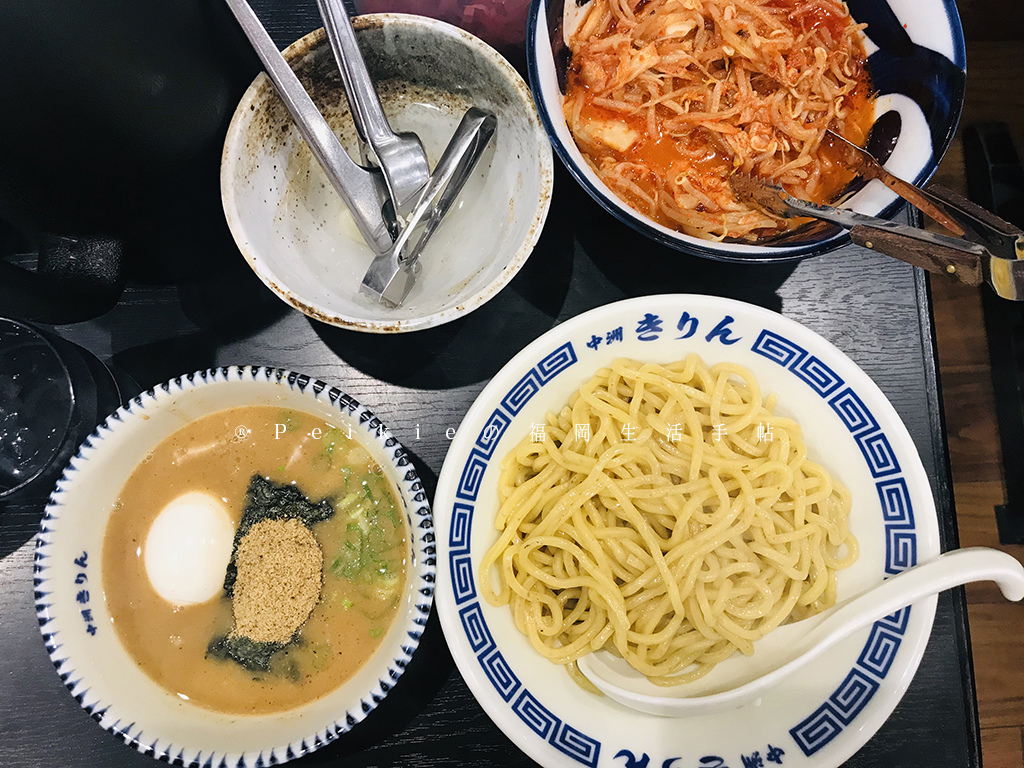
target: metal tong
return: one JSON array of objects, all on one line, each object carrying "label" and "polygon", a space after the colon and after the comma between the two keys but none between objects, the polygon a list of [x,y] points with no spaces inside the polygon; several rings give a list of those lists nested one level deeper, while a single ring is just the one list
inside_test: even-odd
[{"label": "metal tong", "polygon": [[[376,257],[371,264],[362,281],[361,290],[364,294],[390,307],[400,306],[409,294],[419,270],[418,258],[427,242],[457,198],[496,129],[497,119],[493,113],[472,106],[465,114],[419,197],[407,223],[389,251]],[[415,241],[412,236],[422,222],[424,227]]]},{"label": "metal tong", "polygon": [[361,167],[352,160],[251,8],[245,0],[227,0],[228,5],[263,63],[267,73],[304,139],[333,186],[347,206],[363,238],[376,254],[386,253],[392,246],[391,231],[396,228],[392,211],[385,212],[385,204],[390,196],[384,179],[379,171]]},{"label": "metal tong", "polygon": [[387,186],[388,196],[399,219],[405,216],[412,210],[430,174],[430,170],[426,154],[419,137],[413,133],[395,133],[388,123],[359,47],[353,26],[341,0],[317,0],[328,40],[339,68],[354,124],[363,147],[364,156],[370,155],[381,170]]},{"label": "metal tong", "polygon": [[939,206],[963,231],[963,238],[949,236],[842,209],[811,203],[793,197],[780,188],[744,174],[735,174],[729,179],[737,195],[773,215],[785,218],[810,217],[830,222],[850,230],[851,239],[857,244],[933,272],[952,275],[965,284],[976,286],[986,281],[999,297],[1024,302],[1024,231],[948,189],[935,185],[926,190],[915,188],[929,203]]}]

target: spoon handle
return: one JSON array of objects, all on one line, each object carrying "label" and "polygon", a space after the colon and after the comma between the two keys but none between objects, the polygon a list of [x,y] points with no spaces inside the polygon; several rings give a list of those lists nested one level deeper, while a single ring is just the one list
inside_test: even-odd
[{"label": "spoon handle", "polygon": [[[786,645],[779,652],[785,662],[776,667],[753,667],[751,675],[732,680],[732,686],[709,693],[697,693],[683,685],[675,688],[657,688],[633,670],[624,673],[594,653],[578,660],[579,668],[590,681],[609,697],[630,708],[666,717],[677,717],[723,711],[758,700],[774,686],[854,632],[915,602],[950,588],[977,581],[996,581],[1007,600],[1018,601],[1024,599],[1024,565],[1008,554],[988,548],[966,548],[942,555],[934,560],[911,568],[835,607],[809,630],[789,634],[785,639]],[[801,628],[802,621],[776,630]]]},{"label": "spoon handle", "polygon": [[[841,604],[807,636],[809,643],[813,637],[819,646],[824,643],[830,645],[852,632],[889,615],[921,599],[964,584],[979,581],[995,581],[1005,598],[1012,601],[1024,600],[1024,565],[1009,554],[989,548],[976,547],[956,550],[902,572],[864,593]],[[817,646],[812,650],[816,654],[821,651]]]},{"label": "spoon handle", "polygon": [[920,600],[951,588],[978,581],[995,581],[1006,599],[1017,601],[1024,599],[1024,565],[1009,554],[989,548],[975,547],[948,552],[927,563],[920,564],[898,574],[837,606],[798,642],[804,650],[789,661],[761,677],[726,693],[736,696],[747,690],[757,695],[817,657],[851,634]]},{"label": "spoon handle", "polygon": [[395,138],[385,115],[363,57],[350,19],[341,0],[317,0],[318,7],[341,74],[346,94],[350,103],[353,120],[360,138],[374,146]]},{"label": "spoon handle", "polygon": [[989,548],[975,547],[956,550],[941,555],[934,560],[915,566],[892,577],[858,596],[838,605],[799,642],[806,650],[771,672],[728,693],[737,694],[747,687],[761,692],[817,657],[851,634],[922,599],[964,584],[981,581],[995,581],[1008,601],[1024,600],[1024,565],[1009,554]]}]

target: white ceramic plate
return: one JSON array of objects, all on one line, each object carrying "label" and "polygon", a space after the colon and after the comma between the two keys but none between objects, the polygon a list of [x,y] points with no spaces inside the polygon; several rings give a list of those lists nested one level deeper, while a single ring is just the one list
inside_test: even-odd
[{"label": "white ceramic plate", "polygon": [[[44,642],[62,680],[84,709],[106,729],[145,754],[182,765],[229,765],[241,768],[278,764],[313,751],[360,723],[390,691],[417,647],[432,604],[435,565],[432,520],[425,491],[404,449],[369,410],[339,390],[301,374],[256,366],[222,368],[180,377],[134,399],[109,417],[84,443],[55,488],[37,536],[34,573],[36,608]],[[141,460],[168,436],[202,415],[244,405],[275,405],[316,415],[341,428],[349,427],[397,487],[409,528],[410,546],[405,595],[394,620],[371,659],[351,678],[325,697],[288,711],[255,717],[221,714],[186,703],[147,676],[129,656],[114,631],[102,588],[103,546],[106,521],[125,481]]]},{"label": "white ceramic plate", "polygon": [[439,533],[438,611],[453,655],[471,690],[497,725],[530,756],[545,766],[647,766],[667,768],[838,766],[865,743],[894,709],[916,671],[932,626],[936,599],[927,599],[856,634],[773,690],[759,705],[688,719],[668,719],[638,713],[580,689],[563,670],[537,655],[514,626],[508,608],[494,608],[479,596],[477,583],[480,558],[495,538],[496,484],[501,458],[552,411],[557,411],[594,371],[618,357],[665,363],[696,352],[708,363],[733,361],[754,371],[764,394],[779,393],[777,412],[799,419],[812,457],[845,483],[854,495],[851,522],[862,549],[857,563],[839,575],[839,600],[849,597],[903,569],[939,555],[938,529],[928,481],[910,436],[891,405],[870,378],[832,344],[802,326],[768,310],[729,300],[705,296],[668,295],[633,299],[599,308],[565,322],[531,344],[496,375],[468,412],[450,448],[439,481],[434,507]]}]

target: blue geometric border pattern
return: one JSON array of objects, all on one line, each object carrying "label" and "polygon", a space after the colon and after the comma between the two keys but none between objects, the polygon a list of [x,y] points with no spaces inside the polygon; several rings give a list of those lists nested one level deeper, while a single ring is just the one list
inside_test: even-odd
[{"label": "blue geometric border pattern", "polygon": [[870,636],[852,670],[836,691],[808,717],[790,730],[790,734],[805,755],[810,757],[828,744],[845,728],[851,724],[869,702],[888,673],[899,649],[909,621],[911,608],[908,607],[873,624]]},{"label": "blue geometric border pattern", "polygon": [[[885,537],[885,573],[892,576],[917,562],[917,536],[909,489],[890,441],[861,397],[833,370],[801,347],[775,332],[763,330],[751,349],[792,372],[828,403],[855,440],[876,483],[883,514]],[[790,730],[790,735],[808,758],[821,750],[855,720],[877,691],[893,664],[909,621],[910,607],[873,624],[869,638],[855,664],[839,687],[810,715]]]},{"label": "blue geometric border pattern", "polygon": [[517,415],[537,391],[557,375],[578,361],[572,342],[567,342],[544,358],[524,375],[501,400],[501,404],[512,416]]},{"label": "blue geometric border pattern", "polygon": [[881,431],[866,435],[858,435],[855,439],[863,454],[873,477],[878,478],[899,473],[901,468],[893,450],[886,436]]},{"label": "blue geometric border pattern", "polygon": [[550,353],[524,375],[502,398],[498,407],[491,413],[476,439],[464,466],[456,492],[458,500],[453,504],[449,534],[449,564],[455,598],[463,630],[482,670],[497,692],[524,724],[559,751],[583,765],[593,768],[598,764],[601,743],[558,718],[524,687],[495,644],[479,603],[469,552],[470,532],[476,498],[485,473],[496,448],[512,420],[542,387],[579,360],[571,342],[567,342]]},{"label": "blue geometric border pattern", "polygon": [[476,598],[475,582],[473,578],[471,559],[467,550],[457,553],[453,552],[449,560],[453,589],[457,603],[461,604]]},{"label": "blue geometric border pattern", "polygon": [[600,743],[565,723],[547,709],[527,690],[523,690],[512,706],[513,711],[534,731],[562,753],[586,766],[596,767],[600,752]]},{"label": "blue geometric border pattern", "polygon": [[904,478],[896,477],[878,482],[876,486],[882,506],[886,539],[885,556],[885,571],[887,575],[894,575],[917,563],[917,540],[912,505],[907,484]]},{"label": "blue geometric border pattern", "polygon": [[752,347],[752,351],[786,368],[801,363],[807,355],[807,350],[777,334],[764,329]]},{"label": "blue geometric border pattern", "polygon": [[829,366],[815,356],[811,355],[798,363],[792,366],[791,370],[814,390],[819,395],[826,398],[842,386],[844,382]]},{"label": "blue geometric border pattern", "polygon": [[[506,702],[510,701],[515,693],[521,688],[521,682],[511,669],[500,651],[495,650],[488,655],[484,654],[479,657],[481,665],[492,684]],[[530,724],[525,713],[521,711],[517,711],[520,717]]]},{"label": "blue geometric border pattern", "polygon": [[474,602],[460,611],[461,622],[472,649],[478,655],[486,655],[495,645],[493,638],[487,626],[478,602]]},{"label": "blue geometric border pattern", "polygon": [[851,389],[847,388],[830,401],[830,405],[840,418],[849,431],[853,434],[864,432],[865,434],[873,432],[878,429],[878,425],[873,416],[861,400]]},{"label": "blue geometric border pattern", "polygon": [[488,457],[477,449],[473,449],[463,471],[457,490],[458,497],[467,501],[475,501],[488,463]]},{"label": "blue geometric border pattern", "polygon": [[453,509],[453,516],[451,530],[451,544],[454,549],[464,550],[468,549],[472,524],[473,510],[473,506],[462,503],[455,503]]},{"label": "blue geometric border pattern", "polygon": [[855,666],[850,672],[835,692],[829,697],[829,701],[844,724],[848,725],[855,718],[878,689],[879,683],[874,679]]},{"label": "blue geometric border pattern", "polygon": [[481,453],[489,459],[493,454],[495,448],[511,422],[511,418],[500,409],[496,409],[491,415],[482,430],[475,443]]}]

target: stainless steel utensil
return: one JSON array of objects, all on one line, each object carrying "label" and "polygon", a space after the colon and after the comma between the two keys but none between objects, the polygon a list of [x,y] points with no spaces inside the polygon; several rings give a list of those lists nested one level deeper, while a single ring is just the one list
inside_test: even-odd
[{"label": "stainless steel utensil", "polygon": [[961,237],[965,230],[943,211],[941,201],[935,199],[924,189],[901,179],[890,172],[869,152],[829,129],[825,131],[827,140],[844,151],[847,165],[861,177],[879,180],[912,205],[954,234]]},{"label": "stainless steel utensil", "polygon": [[936,273],[952,275],[966,284],[976,286],[986,281],[1001,298],[1024,302],[1024,232],[977,205],[941,187],[933,186],[930,191],[931,198],[938,201],[963,230],[967,239],[956,238],[850,211],[812,203],[792,197],[781,188],[742,174],[734,174],[730,179],[733,188],[740,197],[779,217],[809,217],[828,221],[849,229],[852,240],[858,244]]},{"label": "stainless steel utensil", "polygon": [[[418,258],[430,238],[460,193],[496,128],[497,120],[495,115],[488,111],[473,107],[466,112],[422,192],[408,221],[389,252],[376,256],[362,280],[361,292],[377,301],[392,307],[399,307],[408,295],[415,281],[419,267]],[[413,232],[426,216],[426,221],[417,239],[412,240]],[[435,206],[431,204],[440,195]]]},{"label": "stainless steel utensil", "polygon": [[419,138],[413,133],[395,133],[388,123],[361,53],[351,22],[341,0],[318,0],[318,5],[328,39],[341,73],[343,83],[357,132],[361,140],[369,145],[372,154],[383,174],[397,217],[402,218],[411,211],[430,175],[430,170],[425,151]]},{"label": "stainless steel utensil", "polygon": [[392,237],[382,209],[381,201],[387,199],[385,181],[380,172],[360,167],[350,157],[289,66],[252,9],[245,0],[227,0],[228,5],[263,63],[267,73],[307,144],[333,186],[348,208],[364,240],[377,254],[386,253],[392,246]]}]

